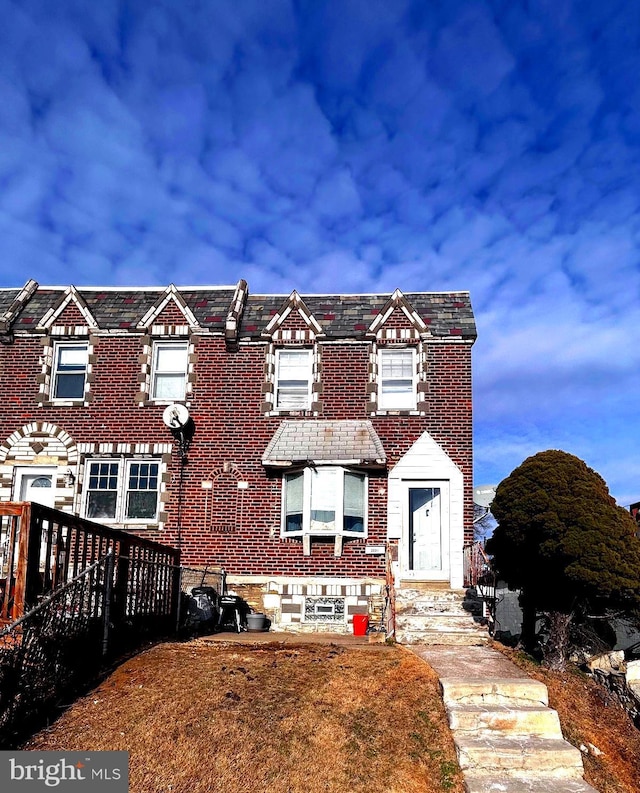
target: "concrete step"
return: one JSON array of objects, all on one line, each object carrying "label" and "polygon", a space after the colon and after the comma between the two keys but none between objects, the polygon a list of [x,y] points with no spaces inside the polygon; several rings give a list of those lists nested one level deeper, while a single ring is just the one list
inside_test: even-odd
[{"label": "concrete step", "polygon": [[397,598],[413,598],[421,596],[429,597],[431,596],[435,597],[440,596],[460,599],[464,598],[467,592],[466,588],[452,589],[448,582],[425,582],[419,583],[403,580],[400,584],[396,591]]},{"label": "concrete step", "polygon": [[422,587],[404,587],[396,592],[396,640],[400,643],[408,645],[435,645],[466,646],[487,644],[489,639],[486,626],[474,619],[471,603],[465,599],[465,590],[451,590],[445,586],[439,587],[426,585]]},{"label": "concrete step", "polygon": [[459,609],[463,608],[463,604],[467,602],[463,594],[455,590],[439,590],[435,592],[419,592],[415,590],[403,591],[396,592],[396,608],[404,608],[419,604],[425,608],[432,605],[437,605],[443,608],[449,607]]},{"label": "concrete step", "polygon": [[465,608],[464,604],[449,600],[439,602],[432,600],[425,602],[420,600],[410,603],[406,603],[401,606],[396,605],[396,616],[415,616],[419,617],[424,616],[445,616],[450,615],[456,617],[467,617],[468,620],[478,616],[469,609]]},{"label": "concrete step", "polygon": [[406,645],[428,645],[433,646],[437,645],[448,646],[469,646],[487,644],[489,640],[488,633],[484,629],[476,631],[472,628],[470,630],[444,631],[420,630],[396,630],[396,641],[401,644]]},{"label": "concrete step", "polygon": [[522,706],[515,708],[508,705],[456,705],[447,706],[450,729],[463,735],[472,733],[479,737],[499,733],[505,737],[526,736],[534,736],[555,739],[563,739],[559,718],[556,711],[542,705],[536,706]]},{"label": "concrete step", "polygon": [[452,612],[444,614],[435,612],[419,614],[418,613],[404,613],[396,614],[396,629],[413,630],[423,630],[427,629],[436,630],[448,630],[481,629],[486,632],[486,627],[475,621],[472,616],[466,613],[454,613]]},{"label": "concrete step", "polygon": [[582,779],[560,779],[546,776],[524,777],[520,779],[514,779],[479,776],[467,774],[464,780],[466,793],[599,793]]},{"label": "concrete step", "polygon": [[[423,647],[414,651],[435,669],[438,675],[467,793],[598,793],[582,779],[583,767],[581,752],[563,739],[557,712],[548,708],[548,692],[544,684],[525,675],[501,654],[489,647],[447,648]],[[447,676],[457,671],[457,676]]]},{"label": "concrete step", "polygon": [[477,776],[521,778],[539,774],[554,778],[571,779],[582,779],[583,772],[582,757],[580,751],[564,740],[533,737],[506,738],[502,737],[469,737],[456,734],[454,738],[459,764],[463,772],[470,771]]},{"label": "concrete step", "polygon": [[542,683],[530,678],[498,678],[485,680],[476,678],[441,678],[441,684],[445,705],[506,705],[511,707],[548,705],[548,694],[546,686]]}]

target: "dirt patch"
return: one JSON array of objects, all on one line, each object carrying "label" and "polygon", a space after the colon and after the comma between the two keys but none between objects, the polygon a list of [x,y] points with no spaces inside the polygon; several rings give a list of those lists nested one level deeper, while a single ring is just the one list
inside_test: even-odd
[{"label": "dirt patch", "polygon": [[412,653],[399,647],[347,648],[334,645],[224,645],[195,641],[187,644],[162,644],[125,663],[88,696],[76,703],[50,728],[36,736],[25,748],[47,750],[129,750],[132,793],[198,793],[203,792],[246,793],[267,790],[271,793],[333,793],[383,791],[402,793],[462,793],[463,786],[434,671]]}]

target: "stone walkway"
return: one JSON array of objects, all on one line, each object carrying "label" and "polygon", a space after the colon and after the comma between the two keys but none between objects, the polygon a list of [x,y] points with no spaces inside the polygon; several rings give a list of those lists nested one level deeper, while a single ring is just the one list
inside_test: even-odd
[{"label": "stone walkway", "polygon": [[486,646],[424,646],[414,645],[409,648],[432,667],[439,676],[450,725],[468,793],[598,793],[584,781],[581,752],[563,739],[557,712],[548,707],[548,693],[545,684],[530,678],[498,651]]}]

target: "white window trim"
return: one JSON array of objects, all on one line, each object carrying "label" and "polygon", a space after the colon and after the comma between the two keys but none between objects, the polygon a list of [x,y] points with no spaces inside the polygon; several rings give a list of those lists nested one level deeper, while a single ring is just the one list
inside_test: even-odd
[{"label": "white window trim", "polygon": [[[82,517],[100,523],[115,525],[155,525],[159,522],[161,482],[162,476],[162,467],[160,458],[148,458],[140,459],[136,458],[96,457],[85,458],[84,467],[84,481],[82,503]],[[126,518],[126,508],[128,489],[129,471],[132,464],[144,464],[146,463],[158,465],[158,484],[156,492],[156,508],[154,517],[142,518]],[[87,515],[89,492],[91,488],[89,487],[90,467],[92,463],[118,464],[115,516],[111,518],[90,517]],[[107,490],[98,492],[111,492]]]},{"label": "white window trim", "polygon": [[[57,403],[75,403],[84,402],[86,397],[87,385],[87,378],[89,371],[89,342],[82,340],[70,340],[66,341],[54,341],[52,349],[51,382],[50,401]],[[63,348],[84,347],[86,354],[82,392],[80,396],[69,397],[63,396],[56,396],[58,384],[59,368],[59,353]]]},{"label": "white window trim", "polygon": [[[149,400],[154,403],[161,404],[168,404],[185,401],[187,397],[189,364],[189,341],[185,339],[158,339],[153,341],[151,352],[151,371],[149,387]],[[158,372],[157,363],[158,353],[159,347],[169,347],[171,346],[184,348],[185,357],[184,370],[166,371]],[[157,379],[158,374],[163,375],[172,375],[183,374],[184,376],[182,396],[173,398],[157,397],[155,395]]]},{"label": "white window trim", "polygon": [[[387,347],[378,350],[378,359],[377,363],[378,371],[378,409],[381,411],[415,411],[417,408],[417,386],[418,382],[417,365],[417,351],[415,347],[401,346],[396,345]],[[412,384],[412,400],[411,405],[403,405],[393,404],[393,399],[383,393],[382,371],[382,360],[385,354],[401,352],[407,352],[411,352]]]},{"label": "white window trim", "polygon": [[[368,488],[369,478],[364,472],[339,466],[323,466],[323,469],[341,472],[341,476],[337,477],[337,485],[335,497],[336,510],[336,524],[334,529],[328,530],[311,530],[311,495],[312,469],[308,467],[298,471],[291,471],[284,475],[282,481],[281,538],[301,537],[306,535],[317,537],[331,537],[340,536],[352,538],[366,538],[368,534]],[[362,477],[364,481],[363,508],[363,531],[351,531],[343,529],[344,507],[344,474],[353,474]],[[295,473],[303,473],[303,521],[301,530],[293,531],[286,531],[286,500],[287,476]]]},{"label": "white window trim", "polygon": [[[311,409],[312,395],[313,371],[313,349],[309,347],[286,347],[276,349],[275,373],[274,392],[274,408],[276,412],[293,412]],[[306,402],[304,406],[283,406],[279,405],[280,361],[283,354],[294,353],[306,352],[307,356],[307,385]]]}]

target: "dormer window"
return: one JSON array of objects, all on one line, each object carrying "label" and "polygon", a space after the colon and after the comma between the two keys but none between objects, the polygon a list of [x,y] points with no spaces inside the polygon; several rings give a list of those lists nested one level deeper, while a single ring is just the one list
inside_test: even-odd
[{"label": "dormer window", "polygon": [[169,402],[184,400],[186,395],[188,359],[188,341],[156,341],[153,346],[152,381],[151,398],[156,401]]},{"label": "dormer window", "polygon": [[379,410],[416,410],[416,385],[417,381],[416,356],[416,348],[408,347],[402,348],[384,348],[379,351],[378,371],[379,373],[378,400]]},{"label": "dormer window", "polygon": [[297,349],[277,349],[276,357],[275,409],[293,411],[310,409],[311,402],[312,368],[312,350],[308,348]]},{"label": "dormer window", "polygon": [[76,343],[58,343],[54,345],[53,388],[52,398],[56,400],[84,400],[85,386],[88,363],[88,343],[84,342]]}]

